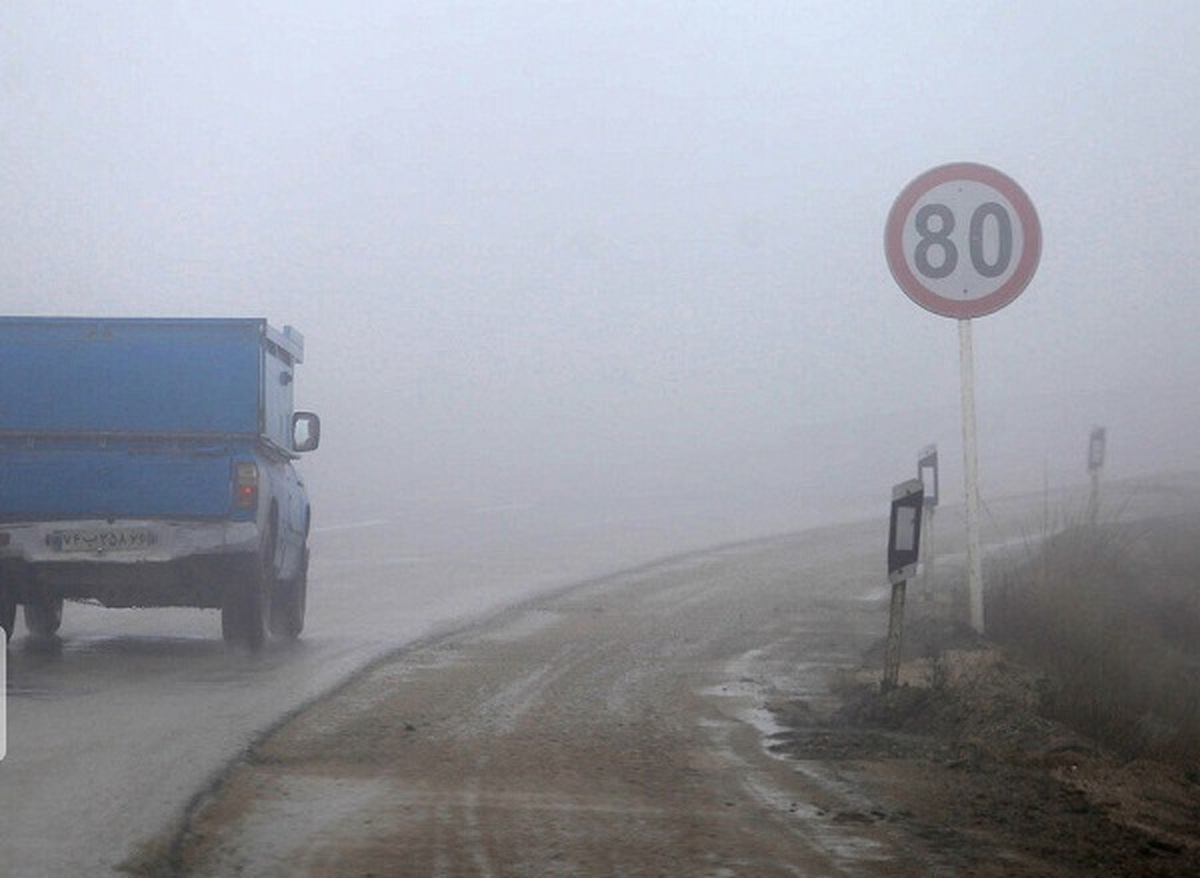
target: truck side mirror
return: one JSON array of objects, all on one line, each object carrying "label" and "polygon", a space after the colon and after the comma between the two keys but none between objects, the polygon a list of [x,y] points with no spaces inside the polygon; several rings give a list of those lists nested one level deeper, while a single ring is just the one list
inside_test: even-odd
[{"label": "truck side mirror", "polygon": [[293,450],[300,453],[314,450],[319,446],[320,438],[320,419],[315,413],[299,411],[293,414],[292,425],[292,438]]}]

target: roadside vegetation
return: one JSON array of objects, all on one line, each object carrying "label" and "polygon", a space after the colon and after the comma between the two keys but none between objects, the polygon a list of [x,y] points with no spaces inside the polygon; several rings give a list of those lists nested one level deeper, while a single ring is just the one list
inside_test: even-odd
[{"label": "roadside vegetation", "polygon": [[867,766],[919,832],[936,832],[950,851],[970,850],[969,871],[1003,860],[1002,874],[1200,876],[1200,538],[1200,514],[1190,488],[1167,486],[1177,508],[1173,513],[1096,521],[1086,511],[1045,521],[1036,533],[990,558],[985,576],[986,638],[967,626],[965,575],[944,563],[938,589],[915,590],[905,631],[899,686],[886,691],[880,686],[885,644],[880,638],[857,669],[846,669],[833,680],[838,705],[825,717],[802,705],[788,705],[795,716],[781,715],[790,732],[778,737],[778,748],[799,759],[841,759]]},{"label": "roadside vegetation", "polygon": [[1200,771],[1200,539],[1200,518],[1182,517],[1122,524],[1119,520],[1095,522],[1083,511],[1043,528],[1042,538],[1026,540],[1025,550],[990,572],[986,609],[989,638],[1031,663],[1046,675],[1039,708],[1043,716],[1063,723],[1130,758],[1149,758],[1179,764],[1193,777]]}]

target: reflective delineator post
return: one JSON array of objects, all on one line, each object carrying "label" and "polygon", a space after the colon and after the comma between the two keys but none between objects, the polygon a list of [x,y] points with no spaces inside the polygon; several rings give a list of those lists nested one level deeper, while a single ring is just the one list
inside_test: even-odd
[{"label": "reflective delineator post", "polygon": [[979,515],[979,484],[972,335],[970,319],[959,319],[961,397],[965,490],[967,543],[967,585],[971,628],[980,633],[984,632],[983,586]]},{"label": "reflective delineator post", "polygon": [[904,611],[907,581],[900,581],[892,586],[892,593],[889,612],[889,624],[885,647],[884,673],[881,688],[885,693],[897,688],[902,654]]},{"label": "reflective delineator post", "polygon": [[923,579],[924,599],[931,601],[936,598],[936,582],[935,567],[936,549],[934,535],[934,507],[928,505],[924,511],[925,520],[924,524]]},{"label": "reflective delineator post", "polygon": [[916,572],[920,554],[924,491],[921,479],[913,479],[894,486],[889,527],[888,554],[888,576],[892,586],[892,594],[886,643],[882,689],[885,693],[897,687],[902,653],[903,619],[907,580]]},{"label": "reflective delineator post", "polygon": [[1106,431],[1105,427],[1094,427],[1091,432],[1089,440],[1088,467],[1091,485],[1087,512],[1089,525],[1095,526],[1098,522],[1100,499],[1100,479],[1105,457]]},{"label": "reflective delineator post", "polygon": [[922,541],[923,599],[933,600],[936,583],[935,569],[934,512],[939,501],[940,483],[937,444],[931,444],[922,449],[918,455],[917,474],[924,487]]}]

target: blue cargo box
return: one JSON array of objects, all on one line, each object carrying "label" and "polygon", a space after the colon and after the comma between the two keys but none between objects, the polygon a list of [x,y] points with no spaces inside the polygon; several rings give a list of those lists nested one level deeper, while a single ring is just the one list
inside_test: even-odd
[{"label": "blue cargo box", "polygon": [[127,434],[144,435],[263,435],[280,446],[288,448],[292,399],[291,370],[303,358],[303,340],[289,328],[277,333],[263,319],[117,319],[0,317],[0,435]]}]

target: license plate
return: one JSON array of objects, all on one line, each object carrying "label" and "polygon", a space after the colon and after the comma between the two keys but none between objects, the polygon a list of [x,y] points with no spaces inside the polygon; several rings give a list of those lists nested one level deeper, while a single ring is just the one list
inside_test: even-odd
[{"label": "license plate", "polygon": [[54,543],[60,552],[86,552],[99,553],[142,550],[150,547],[154,543],[150,530],[138,529],[87,529],[54,533]]}]

